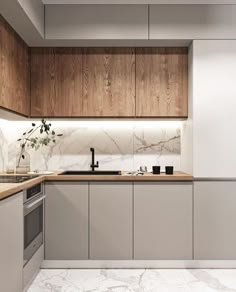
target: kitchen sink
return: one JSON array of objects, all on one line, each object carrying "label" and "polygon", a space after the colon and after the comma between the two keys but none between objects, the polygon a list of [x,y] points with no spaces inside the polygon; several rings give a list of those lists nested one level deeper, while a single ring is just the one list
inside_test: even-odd
[{"label": "kitchen sink", "polygon": [[94,171],[88,170],[89,171],[84,170],[86,171],[80,170],[82,171],[73,170],[71,171],[65,171],[59,174],[60,175],[121,175],[121,171],[117,171],[103,170]]}]

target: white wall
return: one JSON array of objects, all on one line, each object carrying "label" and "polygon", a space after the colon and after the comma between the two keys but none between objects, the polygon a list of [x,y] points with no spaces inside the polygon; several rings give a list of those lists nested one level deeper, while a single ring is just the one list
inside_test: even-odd
[{"label": "white wall", "polygon": [[193,42],[193,142],[193,175],[196,177],[236,177],[236,40],[226,40],[222,41],[218,40],[198,40]]}]

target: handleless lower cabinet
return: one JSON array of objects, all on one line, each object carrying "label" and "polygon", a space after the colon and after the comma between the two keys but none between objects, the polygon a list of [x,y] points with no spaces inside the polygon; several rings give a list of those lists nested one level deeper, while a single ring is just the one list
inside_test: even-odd
[{"label": "handleless lower cabinet", "polygon": [[89,192],[90,196],[90,220],[89,218],[90,226],[90,230],[89,234],[90,242],[90,259],[95,260],[130,260],[133,256],[133,249],[132,251],[133,243],[133,217],[132,213],[133,207],[133,186],[132,182],[95,182],[90,184],[90,188]]},{"label": "handleless lower cabinet", "polygon": [[185,182],[177,183],[173,182],[169,183],[155,182],[143,182],[138,183],[134,183],[134,259],[139,260],[183,260],[192,259],[192,183]]},{"label": "handleless lower cabinet", "polygon": [[23,290],[23,233],[24,235],[23,226],[23,196],[22,192],[21,192],[3,200],[4,201],[0,201],[0,232],[1,236],[0,243],[0,291],[9,292],[19,292]]},{"label": "handleless lower cabinet", "polygon": [[236,182],[232,181],[200,181],[194,183],[194,259],[199,260],[236,260],[236,231],[235,227],[236,223]]},{"label": "handleless lower cabinet", "polygon": [[88,183],[82,182],[51,182],[46,184],[45,225],[45,260],[84,260],[88,259]]}]

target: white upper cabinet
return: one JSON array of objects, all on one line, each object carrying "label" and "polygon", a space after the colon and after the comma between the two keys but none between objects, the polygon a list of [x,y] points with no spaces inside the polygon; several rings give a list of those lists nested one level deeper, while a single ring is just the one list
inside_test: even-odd
[{"label": "white upper cabinet", "polygon": [[236,5],[150,5],[150,28],[149,35],[150,39],[226,39],[231,39],[236,37]]},{"label": "white upper cabinet", "polygon": [[148,39],[148,5],[46,5],[45,34],[46,39],[71,40],[79,39],[83,40],[94,39],[92,40],[111,39],[138,39]]}]

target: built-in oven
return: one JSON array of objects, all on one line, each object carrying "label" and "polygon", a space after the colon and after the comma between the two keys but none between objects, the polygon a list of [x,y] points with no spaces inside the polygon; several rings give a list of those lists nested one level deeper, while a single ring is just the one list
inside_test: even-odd
[{"label": "built-in oven", "polygon": [[45,197],[42,183],[38,184],[33,186],[34,187],[29,188],[24,191],[24,265],[26,264],[39,248],[43,244],[44,238],[44,201]]}]

